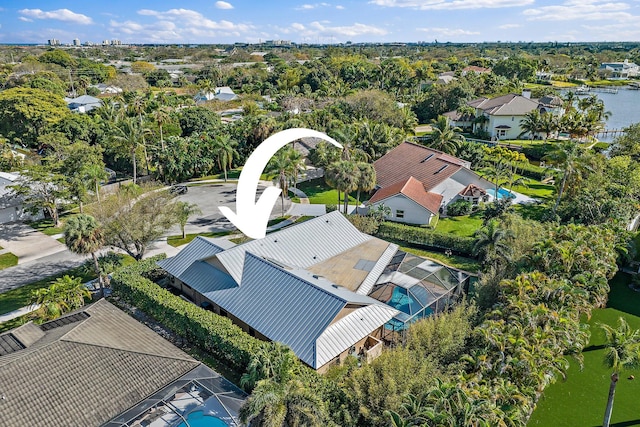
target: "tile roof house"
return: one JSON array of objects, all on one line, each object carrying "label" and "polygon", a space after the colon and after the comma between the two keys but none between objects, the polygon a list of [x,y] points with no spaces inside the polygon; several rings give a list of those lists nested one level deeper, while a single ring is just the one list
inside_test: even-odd
[{"label": "tile roof house", "polygon": [[219,239],[197,238],[174,257],[158,262],[173,278],[171,283],[197,304],[211,307],[216,313],[227,316],[249,333],[261,339],[282,342],[290,347],[301,360],[314,369],[323,370],[332,364],[339,363],[349,354],[356,353],[372,357],[382,346],[379,340],[383,337],[385,324],[399,313],[396,309],[367,296],[399,247],[360,232],[339,212],[333,212],[268,235],[264,238],[231,247]]},{"label": "tile roof house", "polygon": [[[180,350],[151,330],[103,299],[77,312],[41,325],[28,323],[0,336],[0,424],[13,427],[60,426],[76,426],[81,427],[100,426],[149,425],[141,421],[152,416],[151,412],[160,411],[152,417],[175,423],[189,411],[197,407],[206,407],[230,425],[236,425],[237,412],[246,396],[226,380]],[[191,398],[182,401],[182,410],[170,404],[182,392],[190,392]]]},{"label": "tile roof house", "polygon": [[[471,183],[476,187],[484,190],[494,188],[493,184],[479,176],[470,169],[470,163],[436,150],[410,142],[404,142],[373,163],[376,171],[378,189],[369,202],[372,205],[383,204],[391,208],[392,212],[388,219],[395,221],[417,224],[429,224],[433,215],[452,202],[464,197],[463,193]],[[436,202],[440,205],[434,212]],[[417,183],[422,184],[422,191]]]}]

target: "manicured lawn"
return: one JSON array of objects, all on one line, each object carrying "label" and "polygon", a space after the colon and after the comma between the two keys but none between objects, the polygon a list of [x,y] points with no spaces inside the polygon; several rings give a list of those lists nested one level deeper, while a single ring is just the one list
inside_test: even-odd
[{"label": "manicured lawn", "polygon": [[473,259],[455,255],[449,256],[442,253],[408,246],[400,246],[401,250],[423,257],[432,259],[440,262],[446,265],[459,269],[473,273],[476,273],[480,267],[480,263]]},{"label": "manicured lawn", "polygon": [[[338,191],[327,186],[323,178],[316,179],[300,183],[296,187],[306,194],[311,204],[320,204],[337,205],[338,201]],[[355,197],[356,193],[349,194],[349,204],[356,204],[356,199]],[[368,199],[367,194],[361,194],[360,199],[360,203]],[[341,203],[343,203],[343,194],[341,194]]]},{"label": "manicured lawn", "polygon": [[544,184],[539,181],[529,178],[527,178],[526,185],[514,185],[513,190],[518,193],[531,197],[539,199],[549,199],[554,197],[555,193],[555,187],[552,185]]},{"label": "manicured lawn", "polygon": [[524,205],[520,204],[514,205],[514,210],[520,214],[524,219],[531,220],[542,221],[546,213],[551,209],[548,205],[544,204],[526,204]]},{"label": "manicured lawn", "polygon": [[[598,322],[616,326],[618,317],[623,316],[633,329],[640,328],[640,294],[631,290],[627,286],[631,279],[628,274],[620,273],[611,282],[611,291],[607,308],[595,310],[590,321],[592,335],[589,345],[584,352],[584,368],[581,370],[577,362],[572,361],[565,382],[559,381],[547,388],[527,426],[551,426],[564,427],[583,426],[592,427],[601,426],[607,401],[608,392],[612,370],[603,365],[604,350],[598,347],[603,344],[604,334],[595,326]],[[616,389],[611,426],[640,426],[640,414],[638,410],[638,396],[640,396],[640,369],[622,372]],[[634,375],[636,380],[628,380],[629,375]]]},{"label": "manicured lawn", "polygon": [[465,237],[470,237],[474,235],[475,231],[481,228],[483,220],[481,212],[477,212],[470,215],[465,216],[441,218],[438,221],[435,230],[442,233],[447,233]]},{"label": "manicured lawn", "polygon": [[58,234],[63,233],[63,227],[54,227],[53,221],[49,219],[44,219],[42,220],[28,222],[28,225],[37,230],[49,236],[52,236]]},{"label": "manicured lawn", "polygon": [[82,267],[78,267],[47,278],[25,285],[13,290],[0,294],[0,314],[7,313],[22,307],[27,306],[30,302],[32,292],[36,290],[49,286],[56,279],[65,275],[81,277],[83,282],[86,282],[96,278],[95,272],[85,272]]},{"label": "manicured lawn", "polygon": [[0,270],[11,267],[17,265],[18,261],[18,257],[15,255],[11,253],[6,253],[1,255],[0,256]]},{"label": "manicured lawn", "polygon": [[198,234],[186,234],[186,238],[182,239],[182,235],[170,236],[167,239],[167,243],[172,246],[176,247],[181,246],[190,242],[198,236],[209,237],[218,237],[228,235],[232,233],[231,231],[226,231],[222,232],[210,232]]}]

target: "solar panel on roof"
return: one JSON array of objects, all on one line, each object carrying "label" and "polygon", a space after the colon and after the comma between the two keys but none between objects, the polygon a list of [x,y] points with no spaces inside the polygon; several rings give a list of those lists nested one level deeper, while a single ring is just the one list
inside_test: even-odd
[{"label": "solar panel on roof", "polygon": [[69,316],[62,317],[42,324],[40,327],[43,331],[47,331],[55,328],[77,322],[88,318],[91,316],[85,312],[80,312]]}]

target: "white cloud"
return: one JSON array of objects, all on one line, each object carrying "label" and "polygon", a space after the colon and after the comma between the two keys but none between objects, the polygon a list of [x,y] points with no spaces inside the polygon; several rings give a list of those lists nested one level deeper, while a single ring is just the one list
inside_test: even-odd
[{"label": "white cloud", "polygon": [[340,5],[336,5],[335,8],[339,10],[344,10],[345,8],[344,6]]},{"label": "white cloud", "polygon": [[510,29],[522,27],[521,26],[520,24],[503,24],[505,25],[501,25],[497,28],[502,29]]},{"label": "white cloud", "polygon": [[212,39],[222,37],[233,37],[237,39],[241,37],[247,37],[255,28],[252,24],[236,23],[225,20],[214,21],[207,18],[199,12],[187,9],[172,9],[165,11],[159,11],[147,9],[138,10],[139,15],[156,18],[157,21],[149,23],[142,23],[131,20],[123,22],[112,20],[110,24],[111,32],[116,35],[122,33],[129,35],[134,35],[138,40],[157,43],[168,42],[188,42]]},{"label": "white cloud", "polygon": [[629,4],[620,2],[611,2],[599,0],[588,0],[582,1],[570,0],[560,5],[544,6],[537,8],[526,9],[522,13],[531,21],[558,21],[581,20],[594,21],[592,20],[614,21],[621,22],[640,18],[626,11],[630,8]]},{"label": "white cloud", "polygon": [[294,23],[290,25],[294,30],[301,31],[305,30],[305,26],[302,24],[298,23]]},{"label": "white cloud", "polygon": [[456,36],[473,35],[477,35],[481,33],[477,32],[467,30],[461,29],[440,28],[436,27],[434,28],[418,28],[419,31],[421,31],[438,35],[447,36]]},{"label": "white cloud", "polygon": [[24,22],[33,22],[33,19],[30,19],[23,16],[20,16],[18,19]]},{"label": "white cloud", "polygon": [[310,31],[315,34],[307,34],[307,36],[319,35],[326,36],[342,36],[351,37],[365,35],[375,35],[380,36],[388,34],[387,30],[373,26],[364,24],[356,23],[346,26],[331,26],[323,25],[321,22],[315,21],[309,24]]},{"label": "white cloud", "polygon": [[234,8],[233,5],[225,1],[218,1],[215,3],[215,7],[219,9],[225,9],[225,10]]},{"label": "white cloud", "polygon": [[370,0],[369,3],[385,7],[389,7],[410,8],[420,10],[443,10],[466,9],[499,8],[523,6],[531,4],[536,0],[423,0]]},{"label": "white cloud", "polygon": [[324,2],[320,3],[310,4],[304,4],[295,8],[295,10],[311,10],[323,7],[331,7],[332,5],[328,3]]},{"label": "white cloud", "polygon": [[93,22],[91,18],[85,15],[75,13],[68,9],[61,9],[50,11],[43,11],[40,9],[24,9],[17,11],[21,14],[30,18],[41,19],[50,19],[79,24],[87,25]]}]

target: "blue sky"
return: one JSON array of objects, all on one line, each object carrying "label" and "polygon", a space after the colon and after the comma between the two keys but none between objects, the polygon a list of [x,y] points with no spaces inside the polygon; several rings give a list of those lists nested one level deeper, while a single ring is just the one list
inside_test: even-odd
[{"label": "blue sky", "polygon": [[0,43],[44,43],[53,37],[67,44],[77,37],[82,42],[101,42],[106,39],[118,39],[125,43],[208,43],[255,42],[277,39],[311,43],[421,41],[457,42],[508,41],[640,41],[640,0],[351,0],[332,0],[327,2],[234,0],[222,1],[173,0],[135,1],[114,1],[4,0],[0,2]]}]

